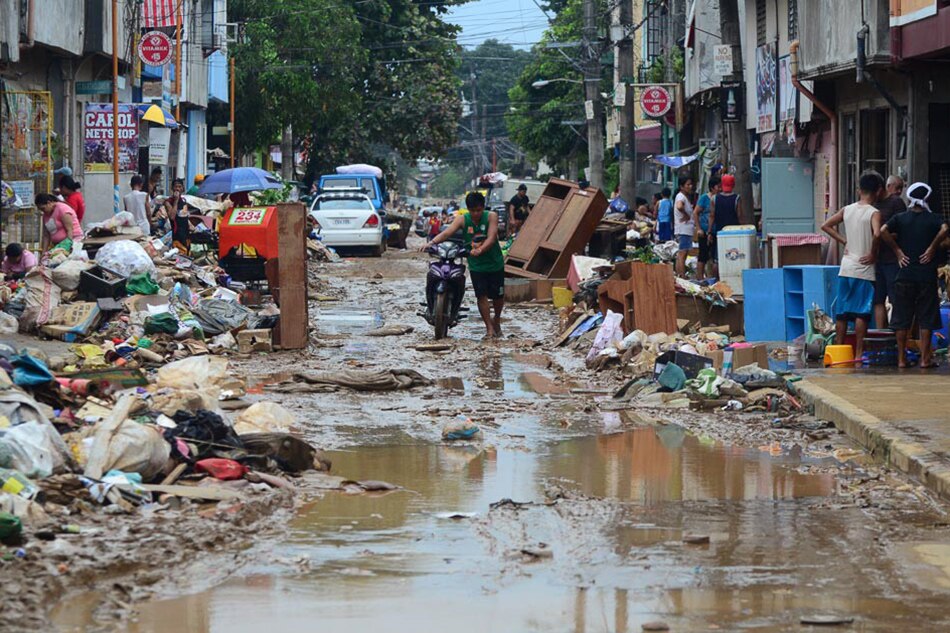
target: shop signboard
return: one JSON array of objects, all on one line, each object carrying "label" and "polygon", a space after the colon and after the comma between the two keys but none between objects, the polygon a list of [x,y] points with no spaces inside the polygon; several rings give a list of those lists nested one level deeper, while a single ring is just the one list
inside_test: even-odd
[{"label": "shop signboard", "polygon": [[641,107],[645,115],[652,118],[660,118],[667,114],[672,108],[673,104],[673,98],[670,92],[665,87],[659,86],[649,86],[643,89],[640,100]]},{"label": "shop signboard", "polygon": [[[85,172],[108,172],[112,170],[113,152],[113,112],[111,103],[86,103],[84,114],[84,154]],[[136,171],[138,162],[138,122],[134,106],[130,104],[120,104],[118,115],[119,153],[119,170],[125,172]]]},{"label": "shop signboard", "polygon": [[149,31],[142,36],[138,47],[138,55],[142,62],[152,66],[163,66],[167,64],[171,61],[173,46],[170,37],[166,34],[160,31]]}]

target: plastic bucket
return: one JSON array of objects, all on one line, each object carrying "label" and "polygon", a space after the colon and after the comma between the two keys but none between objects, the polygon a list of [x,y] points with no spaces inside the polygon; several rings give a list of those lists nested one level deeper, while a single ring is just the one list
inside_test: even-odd
[{"label": "plastic bucket", "polygon": [[852,345],[830,345],[825,347],[824,364],[825,368],[839,363],[846,363],[854,360],[854,351]]},{"label": "plastic bucket", "polygon": [[570,307],[573,303],[573,292],[570,288],[560,287],[552,287],[552,295],[553,305],[557,308],[561,308]]}]

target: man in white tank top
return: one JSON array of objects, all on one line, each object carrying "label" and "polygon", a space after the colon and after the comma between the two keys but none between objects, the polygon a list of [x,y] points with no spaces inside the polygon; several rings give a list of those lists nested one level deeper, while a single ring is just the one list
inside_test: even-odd
[{"label": "man in white tank top", "polygon": [[[856,364],[863,357],[864,340],[873,310],[875,267],[881,228],[880,212],[873,206],[884,187],[883,178],[874,172],[861,176],[859,183],[860,200],[841,209],[823,224],[821,229],[845,248],[839,273],[834,310],[836,322],[836,345],[844,344],[849,322],[854,321],[856,341],[854,353]],[[845,235],[841,234],[836,228],[843,223],[845,228]]]}]

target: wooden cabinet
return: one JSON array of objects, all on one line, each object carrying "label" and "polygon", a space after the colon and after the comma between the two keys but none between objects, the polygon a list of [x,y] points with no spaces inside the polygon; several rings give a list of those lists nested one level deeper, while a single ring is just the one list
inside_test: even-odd
[{"label": "wooden cabinet", "polygon": [[532,278],[554,277],[565,278],[569,270],[572,255],[582,253],[604,215],[609,203],[601,191],[593,188],[582,190],[574,182],[552,179],[547,185],[510,249],[506,261],[506,274],[510,276]]}]

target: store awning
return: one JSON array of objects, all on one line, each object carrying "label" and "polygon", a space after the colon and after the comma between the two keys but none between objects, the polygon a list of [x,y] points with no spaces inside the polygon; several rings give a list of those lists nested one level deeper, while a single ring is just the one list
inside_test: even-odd
[{"label": "store awning", "polygon": [[661,131],[662,126],[655,125],[650,127],[640,128],[635,131],[636,149],[637,154],[658,154],[662,152]]}]

